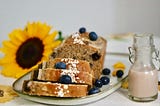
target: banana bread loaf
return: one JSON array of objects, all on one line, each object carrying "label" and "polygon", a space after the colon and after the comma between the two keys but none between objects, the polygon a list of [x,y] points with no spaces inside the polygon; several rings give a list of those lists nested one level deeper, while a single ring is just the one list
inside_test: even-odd
[{"label": "banana bread loaf", "polygon": [[100,77],[103,66],[106,50],[106,43],[107,41],[103,38],[99,36],[97,39],[98,40],[90,40],[88,31],[84,33],[75,33],[70,36],[65,40],[64,41],[59,47],[55,49],[51,56],[51,59],[58,58],[71,58],[79,60],[85,60],[89,62],[92,69],[93,69],[95,78],[98,79]]}]

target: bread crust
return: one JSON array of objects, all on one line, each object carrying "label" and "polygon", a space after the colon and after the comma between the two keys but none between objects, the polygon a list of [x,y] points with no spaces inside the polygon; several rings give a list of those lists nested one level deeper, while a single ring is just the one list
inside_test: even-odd
[{"label": "bread crust", "polygon": [[65,84],[57,83],[45,82],[33,81],[29,80],[25,80],[23,84],[23,92],[30,95],[46,96],[61,97],[83,97],[87,95],[88,85],[74,84]]}]

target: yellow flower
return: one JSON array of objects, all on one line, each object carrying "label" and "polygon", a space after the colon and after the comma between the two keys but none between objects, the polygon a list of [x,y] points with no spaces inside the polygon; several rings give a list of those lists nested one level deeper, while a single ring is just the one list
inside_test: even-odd
[{"label": "yellow flower", "polygon": [[115,69],[119,68],[124,70],[126,68],[124,64],[121,62],[116,62],[113,66],[114,70]]},{"label": "yellow flower", "polygon": [[30,71],[43,61],[46,61],[53,50],[53,49],[59,45],[61,41],[57,40],[55,40],[55,38],[58,32],[56,31],[50,33],[51,27],[49,26],[45,23],[38,22],[34,22],[32,23],[28,23],[26,27],[22,30],[23,29],[16,29],[12,31],[9,35],[10,40],[7,40],[2,42],[2,46],[0,49],[0,51],[4,53],[4,55],[1,59],[0,57],[0,64],[2,67],[1,74],[5,76],[10,77],[18,78],[26,73]]}]

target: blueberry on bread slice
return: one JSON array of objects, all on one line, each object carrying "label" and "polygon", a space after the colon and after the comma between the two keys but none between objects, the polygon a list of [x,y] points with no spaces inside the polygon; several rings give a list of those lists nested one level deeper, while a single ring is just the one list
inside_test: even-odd
[{"label": "blueberry on bread slice", "polygon": [[63,84],[71,84],[72,82],[72,78],[68,75],[63,75],[59,78],[59,82]]}]

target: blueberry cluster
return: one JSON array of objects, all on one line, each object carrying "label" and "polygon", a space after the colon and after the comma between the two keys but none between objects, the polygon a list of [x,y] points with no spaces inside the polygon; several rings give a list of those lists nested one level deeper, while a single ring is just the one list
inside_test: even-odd
[{"label": "blueberry cluster", "polygon": [[[64,84],[68,84],[72,83],[72,80],[70,76],[68,75],[62,75],[59,80],[60,83]],[[66,69],[66,64],[63,62],[58,62],[55,64],[55,68],[58,69]]]},{"label": "blueberry cluster", "polygon": [[[94,32],[90,32],[89,35],[89,39],[92,41],[96,41],[98,38],[97,34]],[[81,27],[79,30],[79,34],[80,32],[81,34],[86,32],[86,28],[85,27]]]},{"label": "blueberry cluster", "polygon": [[[98,88],[100,88],[104,85],[105,85],[109,84],[110,80],[111,79],[107,76],[103,76],[99,79],[96,79],[94,85],[94,87],[89,90],[88,95],[94,94],[100,92],[100,89]],[[111,69],[105,68],[102,70],[102,74],[105,75],[109,75],[111,71],[109,70]]]}]

